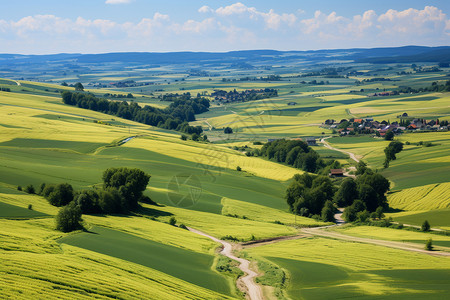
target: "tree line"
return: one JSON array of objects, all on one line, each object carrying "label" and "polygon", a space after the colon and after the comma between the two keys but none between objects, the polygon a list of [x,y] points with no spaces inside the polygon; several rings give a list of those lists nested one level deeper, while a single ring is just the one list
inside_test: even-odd
[{"label": "tree line", "polygon": [[55,184],[41,184],[38,194],[46,198],[50,204],[58,207],[62,207],[56,217],[56,225],[58,230],[65,232],[82,229],[82,214],[113,214],[118,213],[125,214],[136,210],[140,207],[138,202],[154,203],[151,199],[143,194],[151,176],[139,169],[132,169],[131,168],[109,168],[103,172],[103,186],[99,189],[75,191],[71,185],[67,183]]},{"label": "tree line", "polygon": [[76,106],[82,108],[117,116],[122,118],[157,127],[166,129],[175,130],[185,133],[191,134],[195,133],[200,134],[203,132],[201,126],[191,126],[187,123],[195,120],[195,114],[199,114],[208,111],[210,103],[208,99],[204,98],[192,98],[185,100],[174,100],[167,108],[161,109],[146,105],[143,108],[136,103],[129,103],[125,101],[113,101],[97,97],[91,94],[66,91],[61,93],[63,102],[66,104]]},{"label": "tree line", "polygon": [[356,179],[348,177],[343,180],[339,187],[335,186],[329,177],[325,176],[305,173],[301,175],[298,174],[294,176],[293,180],[286,190],[285,194],[285,198],[290,209],[294,214],[309,217],[313,217],[327,222],[334,221],[334,215],[336,207],[345,207],[343,216],[345,220],[349,222],[360,221],[365,222],[369,217],[376,218],[380,218],[384,210],[388,208],[386,193],[390,187],[389,181],[382,175],[374,172],[362,162],[359,162],[356,174],[358,175]]},{"label": "tree line", "polygon": [[319,154],[310,147],[304,141],[298,140],[289,140],[282,139],[268,142],[259,150],[255,149],[253,154],[262,156],[274,161],[284,163],[307,172],[316,173],[327,173],[330,168],[340,168],[339,162],[332,160],[326,160],[321,158]]}]

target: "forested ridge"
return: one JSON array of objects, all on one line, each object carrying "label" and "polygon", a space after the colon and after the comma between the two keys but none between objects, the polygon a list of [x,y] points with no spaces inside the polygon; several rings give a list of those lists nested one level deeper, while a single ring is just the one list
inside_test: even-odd
[{"label": "forested ridge", "polygon": [[203,131],[201,126],[191,126],[187,123],[195,120],[195,114],[199,114],[208,111],[210,105],[209,100],[201,97],[194,98],[188,97],[182,100],[180,99],[173,101],[168,107],[163,109],[153,107],[147,105],[143,107],[134,102],[130,103],[126,101],[115,101],[99,98],[91,94],[87,93],[65,91],[61,93],[62,99],[65,104],[76,106],[82,108],[117,116],[122,118],[157,127],[166,129],[175,130],[190,134],[199,134]]}]

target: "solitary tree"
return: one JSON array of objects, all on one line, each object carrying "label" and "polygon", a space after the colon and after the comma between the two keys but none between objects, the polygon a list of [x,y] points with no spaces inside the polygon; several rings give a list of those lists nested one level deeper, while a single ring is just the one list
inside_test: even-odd
[{"label": "solitary tree", "polygon": [[227,134],[232,134],[233,132],[232,128],[231,127],[228,127],[224,128],[224,133]]},{"label": "solitary tree", "polygon": [[428,221],[426,220],[425,220],[422,225],[421,227],[421,231],[422,231],[426,232],[430,230],[430,225]]},{"label": "solitary tree", "polygon": [[432,239],[430,238],[429,238],[426,243],[425,246],[425,250],[430,251],[434,250],[433,249],[432,243]]}]

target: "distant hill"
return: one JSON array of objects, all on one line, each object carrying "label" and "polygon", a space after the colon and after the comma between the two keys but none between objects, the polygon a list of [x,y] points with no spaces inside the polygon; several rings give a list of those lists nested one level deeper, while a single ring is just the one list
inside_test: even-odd
[{"label": "distant hill", "polygon": [[33,65],[38,66],[43,65],[56,67],[61,64],[77,67],[81,65],[113,63],[155,65],[176,64],[219,65],[228,64],[234,67],[248,69],[258,65],[270,65],[301,60],[316,63],[332,60],[341,60],[368,63],[399,63],[422,62],[450,62],[450,46],[437,47],[406,46],[404,47],[380,48],[362,49],[358,48],[350,49],[317,50],[305,51],[250,50],[225,52],[169,52],[165,53],[147,52],[128,52],[93,54],[60,54],[38,55],[0,54],[0,65],[2,69],[11,68],[15,66]]}]

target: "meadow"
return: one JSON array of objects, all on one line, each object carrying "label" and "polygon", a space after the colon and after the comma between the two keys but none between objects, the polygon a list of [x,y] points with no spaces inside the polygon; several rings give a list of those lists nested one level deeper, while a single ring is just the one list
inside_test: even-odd
[{"label": "meadow", "polygon": [[280,266],[287,274],[285,289],[287,296],[293,299],[317,299],[350,297],[358,299],[421,299],[425,297],[431,299],[442,299],[449,291],[448,281],[450,278],[449,263],[446,258],[437,258],[429,255],[419,254],[372,245],[321,238],[305,238],[296,240],[285,241],[278,243],[245,249],[246,253],[252,257],[261,257]]}]

